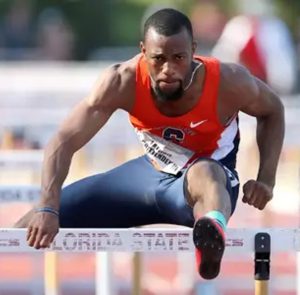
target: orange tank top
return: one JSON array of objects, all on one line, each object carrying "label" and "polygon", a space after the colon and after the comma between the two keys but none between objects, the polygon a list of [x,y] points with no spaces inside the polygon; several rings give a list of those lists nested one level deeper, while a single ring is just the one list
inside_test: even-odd
[{"label": "orange tank top", "polygon": [[194,160],[199,157],[211,157],[219,160],[225,157],[234,147],[234,139],[238,131],[237,120],[232,120],[228,126],[223,126],[218,119],[217,108],[218,95],[220,75],[220,65],[218,60],[213,58],[198,56],[193,58],[203,63],[205,67],[205,75],[202,92],[195,107],[188,112],[180,116],[174,117],[169,117],[161,114],[155,105],[151,93],[151,82],[144,56],[141,56],[137,65],[136,72],[136,94],[134,107],[130,113],[130,120],[135,129],[144,148],[147,154],[155,165],[161,170],[168,173],[176,174]]}]

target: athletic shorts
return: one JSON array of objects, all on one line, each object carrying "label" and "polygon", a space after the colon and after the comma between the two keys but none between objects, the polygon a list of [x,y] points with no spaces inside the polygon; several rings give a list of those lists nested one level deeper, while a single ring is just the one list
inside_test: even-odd
[{"label": "athletic shorts", "polygon": [[[71,184],[63,188],[61,195],[60,212],[60,227],[71,228],[125,228],[158,223],[164,223],[182,225],[192,227],[194,223],[193,210],[187,203],[184,191],[186,169],[177,175],[172,175],[156,170],[146,155],[127,162],[122,165],[107,172],[87,177]],[[227,177],[227,189],[231,199],[232,213],[234,212],[238,196],[239,185],[236,170],[232,171],[216,160],[208,159],[221,165],[226,173]]]}]

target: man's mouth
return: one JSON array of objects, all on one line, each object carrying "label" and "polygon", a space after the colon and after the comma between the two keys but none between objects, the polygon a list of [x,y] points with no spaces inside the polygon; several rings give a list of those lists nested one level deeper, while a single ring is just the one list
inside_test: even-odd
[{"label": "man's mouth", "polygon": [[178,88],[179,84],[180,84],[178,80],[160,80],[158,83],[159,88],[162,90],[173,90]]}]

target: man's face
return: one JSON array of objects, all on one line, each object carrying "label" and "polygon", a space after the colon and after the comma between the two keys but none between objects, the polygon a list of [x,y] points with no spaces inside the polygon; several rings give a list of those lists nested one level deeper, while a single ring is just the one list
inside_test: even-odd
[{"label": "man's face", "polygon": [[157,98],[162,101],[175,101],[182,97],[187,80],[190,77],[193,55],[195,48],[190,36],[184,27],[179,33],[169,36],[160,35],[160,34],[156,32],[154,28],[150,28],[146,34],[144,42],[141,42],[141,51],[145,56],[149,72],[152,82],[152,92],[155,96]]}]

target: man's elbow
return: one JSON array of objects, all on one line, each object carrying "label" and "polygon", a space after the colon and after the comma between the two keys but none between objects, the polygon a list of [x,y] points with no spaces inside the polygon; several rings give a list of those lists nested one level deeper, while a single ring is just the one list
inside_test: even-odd
[{"label": "man's elbow", "polygon": [[284,106],[280,98],[276,94],[272,93],[269,97],[267,107],[265,110],[264,114],[262,115],[262,119],[267,119],[267,118],[275,120],[284,120],[284,115],[285,109],[284,111]]},{"label": "man's elbow", "polygon": [[277,95],[274,102],[274,115],[277,116],[278,120],[283,120],[284,122],[285,110],[284,105],[281,100]]}]

